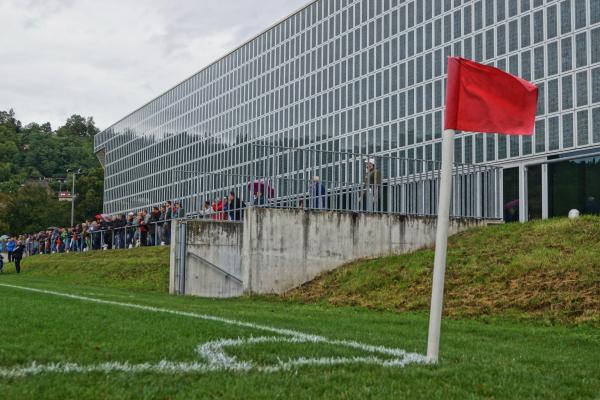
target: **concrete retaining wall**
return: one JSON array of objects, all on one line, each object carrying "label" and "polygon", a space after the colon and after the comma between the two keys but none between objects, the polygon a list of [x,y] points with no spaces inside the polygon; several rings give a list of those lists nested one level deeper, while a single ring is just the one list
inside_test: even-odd
[{"label": "concrete retaining wall", "polygon": [[[208,220],[204,221],[190,221],[186,223],[186,238],[185,265],[183,274],[185,278],[184,294],[189,294],[215,298],[239,296],[243,294],[243,285],[240,277],[242,273],[242,262],[241,258],[242,252],[243,224],[239,222],[219,222]],[[172,250],[171,259],[178,258],[178,254],[174,254],[173,250],[178,253],[180,236],[173,232],[172,236],[178,239],[172,241]],[[174,278],[170,288],[172,293],[178,292]],[[176,225],[172,230],[179,230]],[[170,270],[174,270],[176,266],[172,266]]]},{"label": "concrete retaining wall", "polygon": [[[436,219],[431,217],[414,217],[380,214],[360,214],[347,212],[313,211],[286,209],[248,208],[243,223],[204,221],[187,221],[187,242],[185,294],[213,297],[232,297],[247,293],[281,293],[313,279],[320,274],[353,260],[405,253],[433,245],[435,241]],[[456,219],[451,221],[450,234],[487,223],[485,221],[470,219]],[[171,292],[176,292],[173,284]]]}]

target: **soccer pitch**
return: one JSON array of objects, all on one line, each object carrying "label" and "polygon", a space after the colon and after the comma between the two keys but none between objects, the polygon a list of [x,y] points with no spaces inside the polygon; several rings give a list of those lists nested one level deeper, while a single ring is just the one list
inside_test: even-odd
[{"label": "soccer pitch", "polygon": [[0,397],[4,399],[45,398],[430,398],[597,398],[600,393],[600,337],[593,327],[551,327],[500,320],[444,321],[441,365],[434,366],[424,363],[427,322],[426,314],[395,314],[350,308],[337,308],[258,299],[212,300],[176,297],[161,294],[86,286],[76,286],[45,279],[31,279],[24,276],[4,275],[0,281],[0,338]]}]

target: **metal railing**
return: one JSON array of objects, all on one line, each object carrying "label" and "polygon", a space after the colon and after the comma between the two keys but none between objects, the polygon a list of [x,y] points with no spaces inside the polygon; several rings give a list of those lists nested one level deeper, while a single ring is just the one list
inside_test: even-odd
[{"label": "metal railing", "polygon": [[[220,221],[239,221],[243,219],[244,209],[250,206],[261,207],[399,214],[403,215],[436,216],[441,163],[436,161],[401,158],[387,155],[372,156],[361,154],[313,149],[300,149],[256,144],[252,146],[254,161],[250,166],[251,174],[236,174],[228,172],[207,172],[190,169],[178,170],[185,178],[175,183],[192,182],[197,189],[193,200],[181,199],[188,210],[187,218],[204,218]],[[59,236],[54,232],[25,241],[27,255],[123,248],[169,244],[171,219],[139,225],[133,224],[102,229],[90,228],[84,232]],[[450,216],[496,220],[502,219],[501,191],[502,169],[496,166],[455,164],[453,168],[453,193]]]},{"label": "metal railing", "polygon": [[48,235],[28,237],[24,241],[26,255],[65,253],[72,252],[80,252],[96,250],[123,249],[144,246],[170,245],[170,227],[172,220],[157,221],[146,224],[133,224],[125,226],[113,227],[102,229],[90,229],[83,232],[62,234],[53,233]]},{"label": "metal railing", "polygon": [[[220,212],[223,208],[232,209],[224,198],[230,196],[230,192],[244,204],[265,207],[319,209],[336,211],[375,212],[423,216],[436,216],[441,163],[434,161],[401,158],[390,156],[375,156],[308,149],[299,149],[256,145],[256,159],[251,168],[254,173],[247,175],[224,172],[208,172],[189,170],[179,170],[194,180],[198,190],[196,204],[205,204],[208,200],[207,212],[191,213],[201,217],[211,213],[211,209]],[[496,166],[455,164],[453,171],[453,193],[451,215],[455,217],[502,219],[500,195],[501,191],[502,169]],[[234,211],[241,207],[236,203]]]}]

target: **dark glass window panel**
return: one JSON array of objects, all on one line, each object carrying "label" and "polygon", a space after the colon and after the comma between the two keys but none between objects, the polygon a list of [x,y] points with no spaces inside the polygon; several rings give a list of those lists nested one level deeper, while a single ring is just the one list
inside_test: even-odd
[{"label": "dark glass window panel", "polygon": [[533,17],[534,43],[538,43],[544,40],[544,25],[543,10],[541,10],[534,13]]},{"label": "dark glass window panel", "polygon": [[443,129],[442,128],[442,113],[443,112],[439,111],[435,113],[435,130],[434,135],[436,139],[440,139],[442,136]]},{"label": "dark glass window panel", "polygon": [[507,222],[519,222],[519,168],[508,168],[503,170],[503,199],[504,221]]},{"label": "dark glass window panel", "polygon": [[556,115],[556,117],[549,118],[548,123],[548,143],[549,151],[554,151],[559,149],[559,119]]},{"label": "dark glass window panel", "polygon": [[516,54],[509,56],[509,73],[519,76],[519,58],[517,54]]},{"label": "dark glass window panel", "polygon": [[546,105],[546,95],[545,84],[542,82],[537,85],[538,87],[538,98],[537,111],[537,115],[544,115],[546,112],[545,103]]},{"label": "dark glass window panel", "polygon": [[519,45],[518,20],[514,20],[509,22],[509,49],[510,51],[514,51],[518,49]]},{"label": "dark glass window panel", "polygon": [[545,120],[538,120],[535,124],[535,149],[536,153],[540,153],[545,151],[546,143],[546,136],[545,138],[546,133],[545,129],[546,127]]},{"label": "dark glass window panel", "polygon": [[589,133],[588,114],[587,110],[577,112],[577,146],[587,145],[589,141]]},{"label": "dark glass window panel", "polygon": [[495,57],[494,42],[494,31],[495,30],[491,29],[487,31],[486,31],[485,35],[486,47],[486,59],[491,59]]},{"label": "dark glass window panel", "polygon": [[469,38],[465,38],[463,46],[463,53],[464,57],[468,59],[472,59],[472,40],[469,36]]},{"label": "dark glass window panel", "polygon": [[508,13],[509,17],[512,17],[516,15],[519,11],[518,4],[518,0],[508,0]]},{"label": "dark glass window panel", "polygon": [[518,157],[520,153],[519,148],[519,136],[511,135],[510,137],[509,135],[510,153],[510,157]]},{"label": "dark glass window panel", "polygon": [[600,68],[596,68],[592,70],[592,102],[595,103],[600,102]]},{"label": "dark glass window panel", "polygon": [[475,61],[481,62],[484,60],[483,53],[483,34],[480,33],[475,36],[475,40],[474,44],[475,50],[474,52],[475,56]]},{"label": "dark glass window panel", "polygon": [[526,80],[531,80],[531,52],[529,51],[525,51],[521,53],[521,77]]},{"label": "dark glass window panel", "polygon": [[587,0],[575,0],[575,29],[578,29],[586,26],[586,22]]},{"label": "dark glass window panel", "polygon": [[530,136],[520,136],[522,143],[522,154],[524,155],[528,155],[532,154],[532,137]]},{"label": "dark glass window panel", "polygon": [[483,12],[482,1],[477,1],[474,6],[474,26],[476,31],[482,29],[483,25]]},{"label": "dark glass window panel", "polygon": [[497,50],[498,56],[502,55],[506,53],[506,29],[505,25],[502,25],[498,26],[496,35],[497,39]]},{"label": "dark glass window panel", "polygon": [[579,67],[583,67],[587,65],[587,36],[585,32],[584,32],[577,35],[575,39],[576,45],[576,65],[579,69]]},{"label": "dark glass window panel", "polygon": [[573,209],[577,209],[583,214],[600,214],[600,184],[597,177],[600,175],[600,157],[585,158],[548,164],[548,209],[550,217],[564,217]]},{"label": "dark glass window panel", "polygon": [[576,74],[576,80],[577,106],[584,106],[588,104],[588,82],[587,71],[583,71]]},{"label": "dark glass window panel", "polygon": [[486,141],[486,161],[494,161],[496,158],[496,143],[495,139],[497,135],[493,135],[489,134],[485,135]]},{"label": "dark glass window panel", "polygon": [[571,0],[565,0],[560,3],[561,23],[561,33],[567,33],[571,31],[572,24],[571,23]]},{"label": "dark glass window panel", "polygon": [[549,113],[557,112],[559,108],[559,100],[558,79],[555,79],[548,82],[547,84],[548,112]]},{"label": "dark glass window panel", "polygon": [[545,74],[544,70],[545,66],[544,55],[544,47],[538,47],[534,49],[534,63],[535,69],[534,80],[538,80],[543,78]]},{"label": "dark glass window panel", "polygon": [[557,36],[557,7],[558,6],[554,5],[547,8],[547,30],[546,28],[547,35],[548,40]]},{"label": "dark glass window panel", "polygon": [[593,142],[596,143],[600,143],[600,108],[594,108],[592,111],[592,132]]},{"label": "dark glass window panel", "polygon": [[527,196],[528,220],[541,219],[542,217],[542,196],[541,165],[527,167]]},{"label": "dark glass window panel", "polygon": [[591,62],[592,64],[600,62],[600,28],[596,28],[591,31],[590,35],[591,43]]},{"label": "dark glass window panel", "polygon": [[478,163],[482,163],[484,160],[484,135],[482,134],[479,134],[475,135],[475,162]]},{"label": "dark glass window panel", "polygon": [[504,20],[506,16],[506,11],[505,13],[506,8],[506,4],[505,0],[496,0],[496,6],[497,4],[496,13],[496,21],[499,22]]},{"label": "dark glass window panel", "polygon": [[433,38],[432,23],[428,23],[425,28],[425,48],[428,50],[432,48],[433,46]]},{"label": "dark glass window panel", "polygon": [[455,39],[460,38],[462,34],[461,17],[461,10],[458,10],[453,13],[454,40]]},{"label": "dark glass window panel", "polygon": [[531,42],[530,31],[530,21],[529,14],[525,16],[521,17],[521,47],[527,47],[529,46]]},{"label": "dark glass window panel", "polygon": [[463,19],[464,23],[463,21],[464,31],[465,35],[470,34],[472,30],[472,15],[471,6],[469,5],[464,8]]},{"label": "dark glass window panel", "polygon": [[498,148],[498,158],[499,160],[506,159],[508,154],[507,153],[507,147],[508,135],[499,135],[497,136]]},{"label": "dark glass window panel", "polygon": [[486,0],[485,5],[485,16],[486,26],[490,26],[490,25],[494,24],[494,0]]},{"label": "dark glass window panel", "polygon": [[558,42],[553,42],[548,44],[547,48],[548,66],[547,64],[548,71],[548,75],[551,76],[558,74]]},{"label": "dark glass window panel", "polygon": [[448,14],[444,16],[444,40],[446,43],[451,41],[452,39],[452,19],[450,14]]},{"label": "dark glass window panel", "polygon": [[466,136],[468,137],[464,137],[464,163],[467,164],[471,164],[473,161],[473,146],[472,142],[473,138],[472,136]]},{"label": "dark glass window panel", "polygon": [[562,117],[562,128],[563,144],[563,148],[568,148],[573,146],[574,142],[574,123],[573,114],[564,114]]},{"label": "dark glass window panel", "polygon": [[561,49],[562,71],[564,72],[572,70],[572,45],[571,38],[566,38],[561,40]]},{"label": "dark glass window panel", "polygon": [[562,109],[569,109],[573,107],[573,80],[571,75],[567,75],[562,78]]}]

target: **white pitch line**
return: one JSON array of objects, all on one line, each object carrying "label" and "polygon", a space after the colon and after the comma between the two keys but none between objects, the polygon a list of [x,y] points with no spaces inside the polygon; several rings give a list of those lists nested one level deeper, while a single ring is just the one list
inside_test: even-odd
[{"label": "white pitch line", "polygon": [[[127,362],[114,362],[89,365],[81,365],[74,363],[61,363],[41,364],[33,363],[29,366],[12,368],[0,368],[0,377],[11,378],[20,377],[42,373],[62,373],[121,372],[200,373],[227,370],[241,372],[253,370],[264,372],[275,372],[305,366],[356,364],[368,364],[386,367],[400,367],[413,363],[423,364],[427,362],[426,357],[417,353],[409,353],[402,349],[377,346],[346,340],[333,340],[320,336],[288,329],[284,329],[210,315],[187,312],[157,307],[101,299],[85,296],[8,284],[0,284],[3,287],[57,296],[82,301],[192,318],[199,319],[279,334],[286,337],[265,337],[238,339],[223,339],[203,344],[198,347],[198,354],[209,362],[208,363],[188,362],[176,362],[165,360],[154,363],[131,364]],[[266,366],[259,366],[249,361],[239,361],[233,356],[227,355],[224,348],[262,343],[276,343],[274,342],[301,343],[316,343],[353,348],[369,353],[379,354],[394,357],[386,359],[373,356],[365,357],[301,358],[289,360]]]}]

